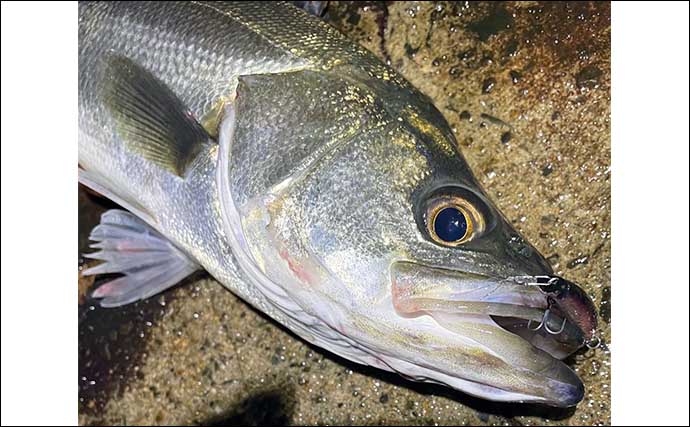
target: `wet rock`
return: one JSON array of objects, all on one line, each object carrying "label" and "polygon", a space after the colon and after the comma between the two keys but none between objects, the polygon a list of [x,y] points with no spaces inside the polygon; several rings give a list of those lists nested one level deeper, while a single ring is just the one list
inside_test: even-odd
[{"label": "wet rock", "polygon": [[491,92],[496,84],[496,79],[492,77],[485,79],[482,84],[482,92],[483,94],[487,94]]},{"label": "wet rock", "polygon": [[519,44],[517,40],[517,39],[511,39],[506,46],[505,51],[505,55],[511,57],[509,56],[513,56],[517,53]]},{"label": "wet rock", "polygon": [[493,125],[507,128],[511,128],[511,126],[507,123],[501,119],[492,115],[484,113],[481,113],[480,117],[485,120],[489,123]]},{"label": "wet rock", "polygon": [[515,84],[519,83],[520,80],[522,76],[518,71],[512,70],[509,73],[512,83]]},{"label": "wet rock", "polygon": [[608,324],[611,322],[611,286],[607,286],[602,289],[600,307],[599,313],[602,320]]},{"label": "wet rock", "polygon": [[595,89],[599,84],[599,79],[602,75],[602,71],[597,67],[593,65],[590,65],[583,68],[576,76],[576,84],[578,88]]},{"label": "wet rock", "polygon": [[404,47],[405,51],[405,55],[412,59],[416,54],[419,50],[419,48],[413,48],[409,43],[405,43]]}]

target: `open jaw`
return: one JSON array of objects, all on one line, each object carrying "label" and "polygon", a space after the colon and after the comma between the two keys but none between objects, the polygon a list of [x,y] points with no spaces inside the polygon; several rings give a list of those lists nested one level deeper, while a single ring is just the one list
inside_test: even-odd
[{"label": "open jaw", "polygon": [[596,317],[593,304],[579,287],[556,276],[527,279],[523,277],[499,279],[465,272],[424,266],[415,263],[397,262],[392,267],[392,291],[395,310],[402,317],[430,316],[442,328],[452,335],[459,336],[474,347],[479,366],[490,366],[496,375],[488,375],[485,385],[506,392],[525,396],[522,401],[540,402],[554,406],[573,406],[583,398],[584,388],[579,378],[562,360],[583,346],[591,337],[596,325]]}]

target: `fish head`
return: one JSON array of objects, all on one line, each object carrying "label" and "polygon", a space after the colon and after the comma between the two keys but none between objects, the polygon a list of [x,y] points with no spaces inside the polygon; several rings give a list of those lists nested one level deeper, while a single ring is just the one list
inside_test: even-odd
[{"label": "fish head", "polygon": [[591,301],[579,287],[556,276],[543,256],[516,231],[488,198],[459,151],[454,137],[442,115],[417,93],[407,98],[395,93],[385,102],[365,91],[359,94],[365,105],[348,122],[346,136],[337,132],[324,132],[312,158],[300,163],[300,168],[262,197],[240,208],[244,233],[257,265],[270,280],[279,285],[300,307],[324,324],[314,342],[348,358],[397,372],[414,380],[441,383],[479,397],[497,401],[537,402],[560,407],[572,406],[584,397],[583,383],[562,359],[582,346],[597,322]]}]

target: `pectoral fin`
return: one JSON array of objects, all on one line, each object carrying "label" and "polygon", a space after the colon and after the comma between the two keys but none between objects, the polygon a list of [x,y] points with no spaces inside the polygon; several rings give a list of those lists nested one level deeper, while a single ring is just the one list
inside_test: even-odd
[{"label": "pectoral fin", "polygon": [[118,132],[128,148],[154,163],[181,177],[203,145],[211,140],[208,134],[170,89],[145,69],[127,58],[116,56],[109,60],[107,72],[108,79],[105,85],[104,100],[116,123]]},{"label": "pectoral fin", "polygon": [[116,307],[149,297],[175,285],[200,267],[158,232],[129,212],[118,210],[109,210],[102,215],[100,224],[93,229],[89,238],[97,243],[90,246],[101,250],[84,256],[106,261],[84,271],[82,275],[91,275],[111,273],[120,273],[125,275],[106,283],[95,290],[92,296],[96,298],[102,298],[101,305],[105,307]]}]

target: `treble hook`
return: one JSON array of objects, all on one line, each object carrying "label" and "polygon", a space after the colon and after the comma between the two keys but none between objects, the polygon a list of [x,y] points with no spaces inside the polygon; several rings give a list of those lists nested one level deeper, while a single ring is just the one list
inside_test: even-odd
[{"label": "treble hook", "polygon": [[[586,347],[591,350],[597,349],[601,346],[602,342],[601,338],[600,338],[596,335],[594,335],[591,339],[585,342]],[[596,344],[591,344],[593,343],[596,338]]]},{"label": "treble hook", "polygon": [[529,319],[527,327],[528,329],[533,331],[537,331],[542,328],[543,325],[544,327],[545,320],[549,313],[549,309],[547,309],[544,315],[540,324],[535,328],[531,328],[530,326],[532,322],[532,319]]},{"label": "treble hook", "polygon": [[[565,327],[567,320],[565,317],[562,324],[558,331],[554,331],[549,328],[548,323],[549,322],[544,321],[544,327],[547,332],[553,335],[557,335],[561,333],[565,328]],[[544,319],[545,320],[549,313],[548,314],[548,310],[545,316]]]}]

